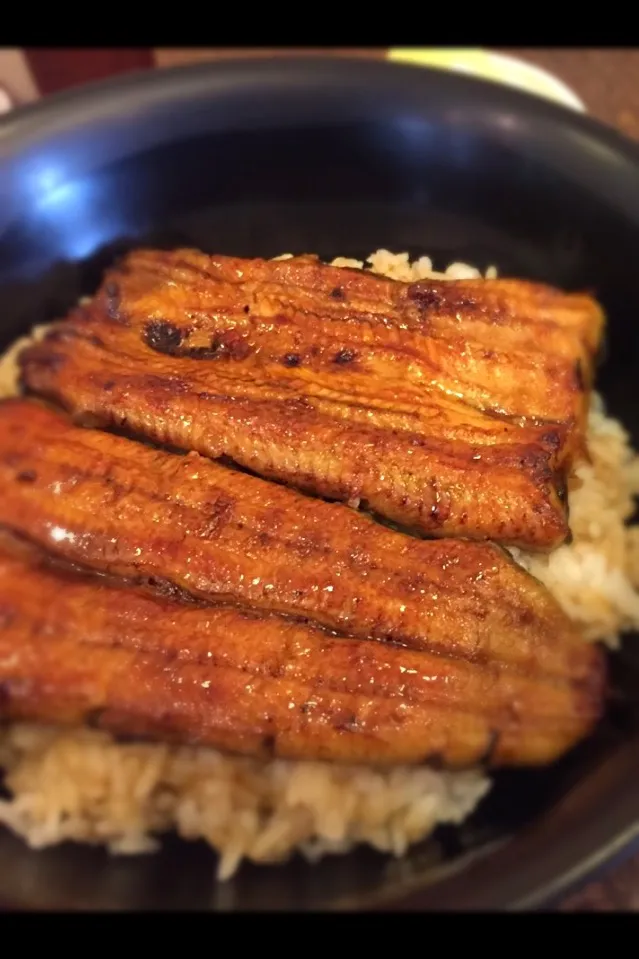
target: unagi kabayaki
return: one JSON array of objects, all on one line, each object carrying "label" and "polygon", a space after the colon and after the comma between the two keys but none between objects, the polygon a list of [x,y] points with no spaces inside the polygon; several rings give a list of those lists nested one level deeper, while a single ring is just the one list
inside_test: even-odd
[{"label": "unagi kabayaki", "polygon": [[552,549],[568,537],[564,481],[573,455],[581,446],[593,359],[602,331],[602,312],[592,299],[514,280],[400,283],[358,271],[325,266],[310,256],[277,261],[210,257],[190,251],[137,251],[107,275],[98,295],[21,356],[23,381],[28,389],[54,399],[75,415],[91,415],[99,424],[125,426],[154,440],[213,457],[226,456],[257,473],[330,499],[365,503],[376,513],[429,535],[490,539],[527,548]]},{"label": "unagi kabayaki", "polygon": [[[583,644],[571,650],[581,676],[546,674],[540,664],[521,673],[489,659],[476,662],[331,634],[318,627],[244,609],[183,604],[107,580],[46,568],[40,561],[11,553],[0,548],[0,718],[96,726],[122,736],[214,747],[252,756],[361,762],[373,765],[435,761],[455,768],[483,761],[490,765],[536,765],[554,760],[589,732],[601,712],[601,665],[598,651]],[[570,646],[569,634],[557,634],[556,644]]]},{"label": "unagi kabayaki", "polygon": [[355,638],[381,640],[469,661],[508,665],[515,670],[541,670],[560,678],[570,674],[577,682],[588,675],[588,655],[583,653],[579,635],[548,591],[496,545],[449,539],[426,541],[395,532],[344,506],[324,502],[218,464],[196,454],[176,455],[97,430],[74,426],[66,417],[30,400],[10,400],[0,404],[0,524],[67,561],[103,572],[137,578],[208,601],[232,601],[260,611],[302,618]]}]

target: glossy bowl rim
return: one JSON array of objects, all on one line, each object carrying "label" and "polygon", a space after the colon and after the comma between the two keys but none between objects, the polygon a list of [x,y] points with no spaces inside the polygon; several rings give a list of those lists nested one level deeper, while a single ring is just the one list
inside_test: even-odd
[{"label": "glossy bowl rim", "polygon": [[[71,133],[84,121],[88,127],[128,114],[133,116],[160,103],[173,106],[195,97],[218,98],[238,87],[255,86],[256,82],[282,80],[291,87],[300,81],[337,89],[350,87],[365,92],[364,80],[396,82],[397,92],[439,89],[445,95],[458,93],[481,97],[486,107],[512,107],[521,113],[558,122],[578,132],[586,133],[639,164],[639,145],[611,126],[586,113],[566,109],[565,105],[498,81],[423,65],[418,68],[410,63],[348,57],[296,56],[246,57],[135,71],[72,88],[20,105],[0,116],[0,161],[10,158],[11,153],[54,134]],[[122,94],[127,96],[126,110],[122,109]]]}]

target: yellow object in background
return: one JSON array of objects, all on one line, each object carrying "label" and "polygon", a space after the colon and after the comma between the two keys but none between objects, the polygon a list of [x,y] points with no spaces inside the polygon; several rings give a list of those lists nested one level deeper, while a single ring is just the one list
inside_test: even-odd
[{"label": "yellow object in background", "polygon": [[512,86],[532,94],[552,100],[557,103],[580,112],[586,112],[585,106],[576,94],[560,80],[545,70],[512,57],[480,49],[430,48],[394,48],[389,51],[388,59],[395,62],[400,62],[430,67],[468,74],[479,78]]}]

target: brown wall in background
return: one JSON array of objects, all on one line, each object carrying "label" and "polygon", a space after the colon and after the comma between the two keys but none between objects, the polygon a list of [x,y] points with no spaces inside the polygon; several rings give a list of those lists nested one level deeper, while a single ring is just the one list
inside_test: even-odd
[{"label": "brown wall in background", "polygon": [[366,58],[382,58],[385,48],[170,48],[23,48],[22,52],[40,93],[49,94],[88,82],[135,70],[170,66],[238,56],[307,55],[323,55],[356,56]]},{"label": "brown wall in background", "polygon": [[292,55],[297,56],[304,55],[308,56],[327,55],[352,56],[364,58],[381,58],[387,48],[342,48],[338,47],[328,48],[288,48],[155,48],[153,52],[156,65],[160,67],[166,67],[241,56],[255,56]]},{"label": "brown wall in background", "polygon": [[114,75],[140,69],[147,69],[156,65],[152,48],[93,48],[89,49],[75,48],[24,48],[24,53],[30,68],[41,94],[49,94],[87,82],[101,80]]}]

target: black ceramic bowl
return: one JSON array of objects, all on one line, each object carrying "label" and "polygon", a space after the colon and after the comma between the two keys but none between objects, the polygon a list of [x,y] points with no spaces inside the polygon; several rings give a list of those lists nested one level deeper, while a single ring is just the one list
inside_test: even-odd
[{"label": "black ceramic bowl", "polygon": [[[0,347],[35,323],[55,317],[95,287],[103,267],[120,251],[135,244],[182,245],[247,256],[302,252],[360,257],[379,247],[434,255],[439,266],[456,259],[571,288],[590,288],[601,298],[610,316],[608,355],[598,382],[612,410],[639,439],[636,385],[639,371],[639,150],[612,132],[583,117],[499,86],[438,72],[380,63],[308,60],[230,62],[133,76],[58,96],[0,119]],[[525,908],[544,905],[603,863],[628,850],[639,835],[639,654],[631,638],[614,665],[615,701],[599,732],[562,762],[544,771],[504,773],[471,822],[459,830],[443,830],[399,862],[365,850],[312,867],[298,860],[282,868],[245,867],[231,884],[215,884],[213,855],[203,846],[169,839],[158,857],[114,860],[99,851],[69,845],[36,854],[6,832],[0,834],[0,902],[24,908],[153,909]]]}]

